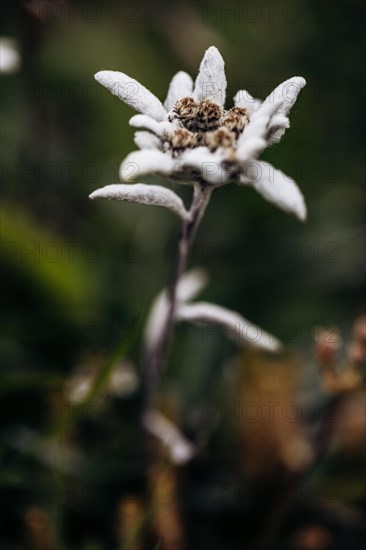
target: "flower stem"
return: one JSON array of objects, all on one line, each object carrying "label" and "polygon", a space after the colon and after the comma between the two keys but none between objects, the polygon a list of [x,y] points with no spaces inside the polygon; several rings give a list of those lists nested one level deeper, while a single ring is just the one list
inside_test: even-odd
[{"label": "flower stem", "polygon": [[202,218],[211,196],[212,188],[208,187],[204,182],[195,183],[193,198],[188,218],[183,221],[180,229],[176,260],[173,271],[167,294],[168,300],[168,314],[155,349],[151,350],[146,362],[147,384],[147,406],[150,408],[155,398],[159,386],[159,382],[161,367],[163,361],[172,336],[177,298],[177,288],[179,280],[186,267],[191,246],[198,226]]}]

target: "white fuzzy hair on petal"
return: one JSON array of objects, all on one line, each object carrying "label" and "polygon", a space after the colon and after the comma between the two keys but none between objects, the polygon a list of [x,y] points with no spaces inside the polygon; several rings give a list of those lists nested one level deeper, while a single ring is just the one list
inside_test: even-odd
[{"label": "white fuzzy hair on petal", "polygon": [[198,100],[208,99],[222,105],[225,103],[226,91],[227,84],[224,66],[225,64],[219,50],[213,46],[208,48],[203,57],[195,84],[194,93],[194,97]]},{"label": "white fuzzy hair on petal", "polygon": [[181,198],[172,191],[162,186],[150,185],[137,183],[132,185],[124,184],[114,184],[106,186],[93,192],[90,196],[91,199],[100,199],[116,200],[139,203],[146,205],[158,206],[166,208],[178,215],[181,219],[185,219],[188,215]]},{"label": "white fuzzy hair on petal", "polygon": [[235,107],[245,108],[252,114],[260,107],[262,103],[259,99],[255,99],[248,91],[244,90],[239,90],[234,97],[234,103]]},{"label": "white fuzzy hair on petal", "polygon": [[133,116],[129,121],[129,125],[136,128],[143,130],[147,130],[159,137],[161,137],[167,132],[171,131],[175,129],[174,125],[167,121],[158,122],[150,117],[146,115],[139,114]]},{"label": "white fuzzy hair on petal", "polygon": [[[264,105],[271,103],[280,102],[281,106],[278,112],[286,116],[287,116],[294,105],[301,90],[306,84],[306,80],[302,77],[295,76],[285,81],[275,88],[275,90],[264,100]],[[282,125],[274,132],[273,132],[269,141],[269,145],[280,141],[288,126]]]},{"label": "white fuzzy hair on petal", "polygon": [[134,136],[134,142],[141,150],[146,149],[159,149],[160,141],[158,137],[150,132],[146,131],[137,131]]},{"label": "white fuzzy hair on petal", "polygon": [[285,132],[290,126],[290,122],[288,117],[279,112],[273,116],[270,122],[267,133],[267,137],[268,145],[273,145],[271,144],[277,143],[281,140],[282,136]]},{"label": "white fuzzy hair on petal", "polygon": [[219,149],[213,153],[206,147],[202,146],[184,152],[179,160],[179,164],[184,168],[189,168],[197,170],[201,173],[204,180],[214,185],[221,185],[227,182],[229,178],[229,175],[222,162],[223,158],[223,154]]},{"label": "white fuzzy hair on petal", "polygon": [[261,161],[257,161],[250,164],[244,171],[241,183],[245,185],[250,185],[268,201],[274,204],[280,208],[294,215],[303,222],[306,219],[307,213],[303,195],[293,179],[286,175],[281,171],[274,168],[271,164]]},{"label": "white fuzzy hair on petal", "polygon": [[281,102],[282,106],[281,108],[281,112],[286,115],[288,114],[295,103],[299,94],[301,90],[306,84],[306,80],[302,77],[295,76],[285,81],[275,88],[267,98],[265,99],[264,104],[272,103]]},{"label": "white fuzzy hair on petal", "polygon": [[122,180],[128,182],[133,181],[145,174],[152,173],[163,175],[169,175],[174,171],[175,163],[173,159],[168,155],[158,150],[145,149],[143,150],[130,153],[122,163],[120,167],[120,176]]},{"label": "white fuzzy hair on petal", "polygon": [[272,117],[280,109],[280,102],[263,105],[253,114],[250,122],[239,138],[237,149],[237,157],[241,163],[245,163],[258,157],[258,156],[267,145],[267,134]]},{"label": "white fuzzy hair on petal", "polygon": [[139,112],[150,116],[157,121],[161,121],[165,119],[167,114],[165,109],[159,99],[140,83],[122,72],[116,71],[102,70],[95,74],[95,79],[112,93],[129,106]]},{"label": "white fuzzy hair on petal", "polygon": [[167,97],[165,101],[164,106],[168,112],[174,107],[177,100],[188,96],[192,96],[193,85],[193,81],[191,77],[187,73],[183,71],[179,71],[172,79],[169,86]]}]

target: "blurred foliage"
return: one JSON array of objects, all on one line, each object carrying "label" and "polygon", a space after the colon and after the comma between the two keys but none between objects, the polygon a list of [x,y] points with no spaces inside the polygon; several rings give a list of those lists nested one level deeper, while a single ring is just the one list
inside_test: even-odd
[{"label": "blurred foliage", "polygon": [[[365,273],[363,120],[364,73],[361,64],[365,8],[362,0],[274,2],[220,1],[134,1],[2,0],[0,34],[19,40],[22,69],[1,79],[2,205],[1,209],[2,267],[0,410],[2,508],[0,546],[7,549],[170,549],[185,546],[190,550],[250,548],[262,536],[274,534],[270,548],[299,550],[324,549],[359,550],[363,543],[362,516],[365,511],[365,448],[358,434],[365,428],[365,394],[360,385],[345,392],[342,380],[318,370],[312,352],[314,326],[338,326],[348,342],[353,321],[364,309]],[[141,329],[150,303],[169,278],[177,232],[176,220],[167,212],[141,206],[90,202],[87,197],[95,188],[117,181],[119,163],[135,146],[128,122],[131,111],[93,81],[93,74],[100,69],[116,69],[132,75],[164,100],[170,79],[180,68],[194,76],[206,47],[218,45],[226,61],[229,102],[239,88],[263,99],[277,84],[297,73],[308,80],[291,115],[291,128],[282,142],[265,153],[266,159],[296,179],[306,198],[310,218],[304,226],[264,201],[251,190],[230,186],[216,191],[197,236],[190,264],[205,267],[211,276],[204,298],[235,309],[281,338],[290,350],[275,361],[248,353],[242,356],[220,333],[206,339],[198,328],[179,327],[162,386],[162,409],[202,449],[190,464],[177,469],[164,457],[152,465],[150,444],[139,421],[144,385],[126,394],[107,385],[128,355],[139,378]],[[235,422],[235,406],[271,401],[300,403],[304,416],[299,423]],[[71,402],[69,383],[92,371],[95,383],[87,401]],[[340,420],[326,437],[322,431],[325,417],[336,410]],[[189,190],[175,189],[189,202]],[[318,431],[328,447],[319,449]]]}]

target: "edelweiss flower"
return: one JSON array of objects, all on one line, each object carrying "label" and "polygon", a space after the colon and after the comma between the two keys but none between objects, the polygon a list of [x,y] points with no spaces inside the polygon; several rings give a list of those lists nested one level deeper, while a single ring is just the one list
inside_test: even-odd
[{"label": "edelweiss flower", "polygon": [[[306,81],[301,77],[294,77],[279,85],[264,102],[253,98],[247,91],[239,90],[234,98],[234,106],[225,111],[226,80],[223,59],[216,47],[210,47],[204,55],[195,84],[186,72],[178,72],[172,79],[164,105],[148,90],[129,76],[117,71],[100,71],[95,76],[96,80],[139,113],[131,118],[130,125],[138,129],[135,135],[135,143],[141,150],[129,154],[121,165],[120,172],[123,181],[135,180],[137,176],[150,173],[167,177],[179,183],[199,183],[213,187],[231,182],[254,187],[265,199],[294,214],[303,221],[306,217],[306,209],[302,194],[293,180],[267,163],[257,159],[267,146],[279,141],[289,125],[288,115]],[[159,186],[139,185],[135,192],[131,190],[131,186],[121,185],[108,186],[92,194],[91,198],[113,198],[166,206],[182,217],[183,205],[178,196],[168,190],[160,200]]]}]

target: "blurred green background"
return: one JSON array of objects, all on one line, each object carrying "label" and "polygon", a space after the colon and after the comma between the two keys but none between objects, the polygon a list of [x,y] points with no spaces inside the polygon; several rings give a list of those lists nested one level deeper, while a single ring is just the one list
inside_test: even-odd
[{"label": "blurred green background", "polygon": [[[352,320],[364,311],[365,270],[363,121],[364,73],[362,66],[364,3],[356,0],[338,1],[279,0],[266,2],[208,1],[118,1],[90,2],[2,0],[0,34],[18,40],[21,60],[19,71],[2,75],[1,128],[2,184],[1,229],[2,236],[1,371],[1,399],[3,526],[0,544],[3,548],[47,548],[34,541],[34,525],[44,520],[26,516],[29,509],[52,510],[53,548],[135,548],[118,535],[116,509],[121,496],[146,492],[146,458],[139,416],[141,397],[139,390],[118,398],[97,418],[86,415],[72,423],[72,436],[63,435],[87,458],[85,469],[74,481],[84,494],[75,499],[51,494],[54,478],[65,475],[46,465],[46,451],[33,451],[41,440],[48,442],[56,425],[55,412],[62,388],[81,364],[93,369],[108,362],[122,341],[127,340],[126,352],[141,380],[139,365],[142,324],[152,300],[168,280],[175,252],[177,220],[164,210],[129,204],[90,201],[87,196],[96,188],[118,181],[118,164],[135,147],[128,121],[133,112],[93,80],[93,74],[102,69],[120,70],[133,76],[164,101],[171,77],[180,69],[195,77],[205,48],[216,44],[226,61],[229,108],[237,89],[245,89],[262,100],[282,81],[299,74],[308,80],[291,114],[291,126],[282,142],[268,150],[263,157],[295,179],[305,196],[309,214],[305,225],[267,203],[252,190],[229,185],[215,192],[197,236],[189,266],[204,266],[211,278],[202,298],[232,308],[274,334],[307,363],[306,386],[314,387],[317,374],[311,359],[314,326],[338,325],[346,338],[350,336]],[[196,437],[194,420],[203,403],[222,399],[230,380],[231,362],[240,352],[219,333],[205,342],[199,329],[180,326],[162,386],[168,406],[175,410],[188,435]],[[251,508],[251,493],[228,507],[226,501],[210,508],[189,493],[182,496],[188,525],[187,549],[248,548],[262,527],[259,521],[242,533],[238,526]],[[186,487],[203,477],[217,480],[238,455],[224,426],[203,461],[188,468]],[[359,535],[352,536],[347,532],[339,548],[362,548]],[[277,548],[334,548],[339,546],[299,546],[282,540]],[[145,548],[174,548],[151,537]],[[285,541],[290,540],[298,518],[285,531]],[[190,199],[189,189],[178,189],[185,201]]]}]

